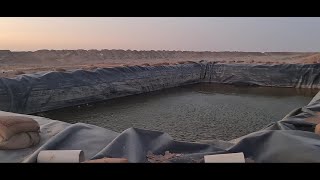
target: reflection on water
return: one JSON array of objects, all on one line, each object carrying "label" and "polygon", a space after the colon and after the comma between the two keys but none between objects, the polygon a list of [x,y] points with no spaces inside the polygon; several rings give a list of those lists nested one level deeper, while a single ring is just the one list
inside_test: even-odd
[{"label": "reflection on water", "polygon": [[215,139],[230,140],[260,129],[272,122],[282,119],[288,113],[295,108],[307,105],[318,90],[287,88],[255,87],[238,87],[230,85],[224,85],[201,83],[138,95],[131,96],[109,100],[103,102],[77,107],[73,107],[44,112],[38,115],[71,123],[82,122],[96,125],[120,132],[130,127],[135,127],[139,128],[163,131],[168,133],[177,140],[193,141]]},{"label": "reflection on water", "polygon": [[316,89],[309,89],[289,88],[285,88],[263,87],[246,87],[240,86],[224,85],[220,84],[204,83],[199,83],[201,84],[193,85],[186,86],[184,87],[189,87],[196,91],[200,93],[213,94],[234,94],[243,95],[241,94],[251,95],[266,96],[281,97],[296,96],[296,95],[300,96],[313,97],[320,90]]}]

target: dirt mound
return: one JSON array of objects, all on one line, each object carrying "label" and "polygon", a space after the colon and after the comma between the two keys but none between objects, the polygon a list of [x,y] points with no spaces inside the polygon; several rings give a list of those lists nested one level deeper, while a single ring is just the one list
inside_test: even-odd
[{"label": "dirt mound", "polygon": [[301,62],[305,64],[313,64],[320,63],[320,53],[316,53],[318,54],[311,55],[304,58],[303,58]]},{"label": "dirt mound", "polygon": [[0,61],[4,63],[13,64],[45,64],[49,65],[70,64],[86,64],[87,61],[94,62],[114,61],[129,60],[170,60],[174,59],[187,60],[198,60],[231,57],[263,56],[266,56],[262,53],[258,52],[212,52],[206,51],[202,52],[188,51],[153,51],[155,50],[148,51],[126,50],[40,50],[32,52],[28,51],[24,52],[14,52],[6,50],[2,50],[0,53]]},{"label": "dirt mound", "polygon": [[306,53],[284,52],[246,52],[228,51],[216,52],[204,51],[200,52],[192,51],[178,51],[152,50],[148,51],[126,50],[109,50],[105,49],[101,50],[80,50],[46,50],[15,52],[8,50],[0,50],[0,71],[1,73],[0,77],[11,77],[17,75],[20,71],[26,73],[33,73],[41,71],[66,71],[72,69],[92,69],[109,67],[138,65],[149,66],[147,65],[154,66],[181,64],[193,62],[198,62],[204,60],[219,63],[229,63],[266,64],[277,64],[314,63],[318,63],[320,55],[320,53]]}]

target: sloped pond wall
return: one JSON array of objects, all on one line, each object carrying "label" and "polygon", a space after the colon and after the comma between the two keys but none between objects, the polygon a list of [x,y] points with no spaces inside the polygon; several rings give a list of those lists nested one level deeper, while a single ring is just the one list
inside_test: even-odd
[{"label": "sloped pond wall", "polygon": [[124,96],[137,94],[194,83],[207,82],[241,85],[248,85],[301,88],[320,88],[320,65],[316,64],[305,65],[295,64],[262,65],[244,64],[219,64],[213,63],[202,62],[167,66],[152,66],[144,67],[138,66],[97,69],[92,71],[79,70],[67,72],[49,72],[25,75],[21,75],[13,79],[5,78],[0,78],[0,110],[28,114],[77,105],[100,101]]}]

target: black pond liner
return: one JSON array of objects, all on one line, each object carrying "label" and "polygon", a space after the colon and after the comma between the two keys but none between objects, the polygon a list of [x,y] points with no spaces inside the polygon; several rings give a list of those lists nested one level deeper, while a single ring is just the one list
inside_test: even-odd
[{"label": "black pond liner", "polygon": [[78,70],[63,72],[48,72],[33,74],[21,75],[13,79],[5,78],[0,78],[0,110],[28,114],[56,109],[66,107],[101,101],[114,98],[137,94],[195,83],[205,82],[253,86],[287,87],[298,88],[320,88],[320,64],[306,64],[308,65],[296,64],[264,65],[242,64],[222,64],[202,62],[167,66],[143,67],[138,66],[107,68],[100,68],[93,71]]}]

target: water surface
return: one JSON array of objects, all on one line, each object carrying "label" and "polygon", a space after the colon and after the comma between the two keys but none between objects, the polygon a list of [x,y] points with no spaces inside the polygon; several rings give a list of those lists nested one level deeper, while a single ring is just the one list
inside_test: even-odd
[{"label": "water surface", "polygon": [[174,88],[143,94],[114,99],[92,104],[55,110],[44,112],[37,115],[72,123],[80,122],[92,124],[110,129],[117,132],[121,132],[130,127],[134,127],[146,129],[163,131],[169,133],[174,139],[188,141],[192,141],[216,139],[229,140],[236,138],[261,129],[270,123],[280,120],[288,113],[294,109],[308,104],[317,91],[308,89],[282,88],[260,87],[238,87],[230,85],[220,85],[214,84],[202,83],[200,84],[190,85]]}]

